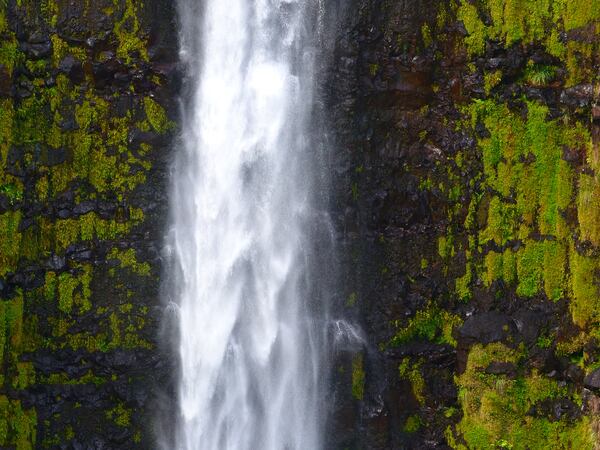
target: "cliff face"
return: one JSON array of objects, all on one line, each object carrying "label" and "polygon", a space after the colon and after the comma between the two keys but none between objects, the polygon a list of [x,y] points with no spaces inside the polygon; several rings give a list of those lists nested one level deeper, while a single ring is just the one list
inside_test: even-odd
[{"label": "cliff face", "polygon": [[344,257],[343,297],[338,308],[363,327],[366,342],[361,352],[339,352],[334,370],[334,412],[330,448],[594,448],[598,441],[600,308],[598,287],[600,274],[599,99],[600,4],[596,1],[393,1],[355,1],[338,40],[328,91],[337,141],[335,218]]},{"label": "cliff face", "polygon": [[159,311],[159,255],[167,212],[167,175],[175,109],[177,45],[172,1],[137,2],[130,0],[77,1],[50,0],[8,0],[0,3],[0,374],[0,448],[153,448],[151,426],[156,411],[153,404],[157,384],[164,388],[170,377],[169,361],[157,348]]},{"label": "cliff face", "polygon": [[[338,351],[333,369],[331,421],[328,448],[594,448],[599,426],[600,255],[599,50],[599,1],[453,0],[348,0],[325,89],[335,143],[333,213],[342,264],[337,310],[363,328],[365,343],[360,351]],[[2,448],[154,448],[155,392],[172,389],[173,360],[158,344],[161,310],[159,298],[160,252],[167,214],[167,169],[177,121],[175,101],[179,87],[173,1],[122,1],[0,0],[0,442]]]}]

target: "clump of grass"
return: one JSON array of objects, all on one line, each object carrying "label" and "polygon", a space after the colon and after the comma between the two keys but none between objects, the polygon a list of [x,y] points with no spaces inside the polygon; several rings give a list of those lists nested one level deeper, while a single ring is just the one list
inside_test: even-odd
[{"label": "clump of grass", "polygon": [[557,70],[555,66],[545,65],[530,64],[527,68],[525,72],[525,79],[528,84],[535,86],[544,86],[550,83],[555,80],[557,74]]}]

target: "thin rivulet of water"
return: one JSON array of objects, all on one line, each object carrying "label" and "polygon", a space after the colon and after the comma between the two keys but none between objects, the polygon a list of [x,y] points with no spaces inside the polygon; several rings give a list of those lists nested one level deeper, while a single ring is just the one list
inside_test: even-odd
[{"label": "thin rivulet of water", "polygon": [[173,174],[172,211],[172,246],[176,262],[179,314],[181,375],[179,389],[180,419],[176,440],[176,448],[192,450],[312,450],[321,448],[322,354],[324,343],[318,322],[311,318],[310,292],[319,291],[310,286],[307,223],[311,222],[313,192],[311,166],[310,116],[313,99],[314,50],[311,46],[315,5],[312,0],[178,0],[181,29],[181,57],[188,67],[191,97],[185,100],[182,146]]}]

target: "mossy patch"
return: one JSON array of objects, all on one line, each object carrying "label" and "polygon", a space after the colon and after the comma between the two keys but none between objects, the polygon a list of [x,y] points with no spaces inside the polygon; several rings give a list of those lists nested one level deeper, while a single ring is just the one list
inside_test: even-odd
[{"label": "mossy patch", "polygon": [[361,353],[354,356],[352,360],[352,396],[357,400],[362,400],[364,395],[365,377],[364,365],[363,354]]},{"label": "mossy patch", "polygon": [[[522,347],[515,349],[497,343],[486,346],[476,345],[470,351],[465,372],[457,377],[463,416],[456,428],[457,434],[464,440],[466,447],[453,437],[448,441],[454,449],[467,449],[511,448],[516,449],[545,449],[549,448],[564,449],[593,449],[594,443],[589,418],[585,417],[575,420],[567,418],[553,421],[543,416],[531,414],[532,408],[541,401],[574,397],[575,394],[562,384],[535,371],[527,372],[520,368],[527,357],[526,350]],[[488,374],[485,369],[492,363],[503,363],[513,367],[517,374],[516,378],[506,374]]]},{"label": "mossy patch", "polygon": [[452,334],[454,329],[462,324],[462,319],[458,316],[454,315],[447,311],[432,304],[428,304],[424,309],[417,311],[414,317],[409,320],[406,326],[399,329],[388,345],[393,347],[398,346],[404,343],[416,340],[427,340],[427,341],[456,346],[456,341]]}]

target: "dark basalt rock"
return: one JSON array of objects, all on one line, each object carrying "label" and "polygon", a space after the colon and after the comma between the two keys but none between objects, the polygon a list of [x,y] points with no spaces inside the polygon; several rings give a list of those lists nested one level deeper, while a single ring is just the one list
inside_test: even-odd
[{"label": "dark basalt rock", "polygon": [[63,60],[61,60],[58,67],[61,72],[67,75],[68,78],[74,83],[80,83],[84,81],[85,77],[83,66],[80,61],[75,58],[71,55],[67,55]]},{"label": "dark basalt rock", "polygon": [[62,164],[67,160],[68,153],[67,153],[66,149],[62,148],[56,149],[46,149],[43,155],[43,159],[42,163],[47,166],[50,167]]},{"label": "dark basalt rock", "polygon": [[48,39],[47,41],[37,42],[23,42],[19,45],[21,50],[26,54],[28,59],[37,60],[47,58],[51,55],[52,51],[52,44]]},{"label": "dark basalt rock", "polygon": [[475,343],[487,344],[495,342],[499,342],[506,341],[508,337],[513,336],[518,333],[517,327],[509,316],[496,311],[490,311],[476,314],[468,318],[459,330],[459,342],[461,346],[469,346]]},{"label": "dark basalt rock", "polygon": [[485,373],[495,375],[507,375],[508,377],[512,377],[516,376],[517,371],[516,370],[516,366],[512,363],[494,361],[485,369]]},{"label": "dark basalt rock", "polygon": [[594,390],[600,390],[600,368],[595,370],[586,376],[584,380],[584,383],[587,388]]},{"label": "dark basalt rock", "polygon": [[585,107],[591,105],[593,97],[594,88],[592,84],[582,84],[563,90],[560,96],[560,101],[564,104],[573,107]]}]

